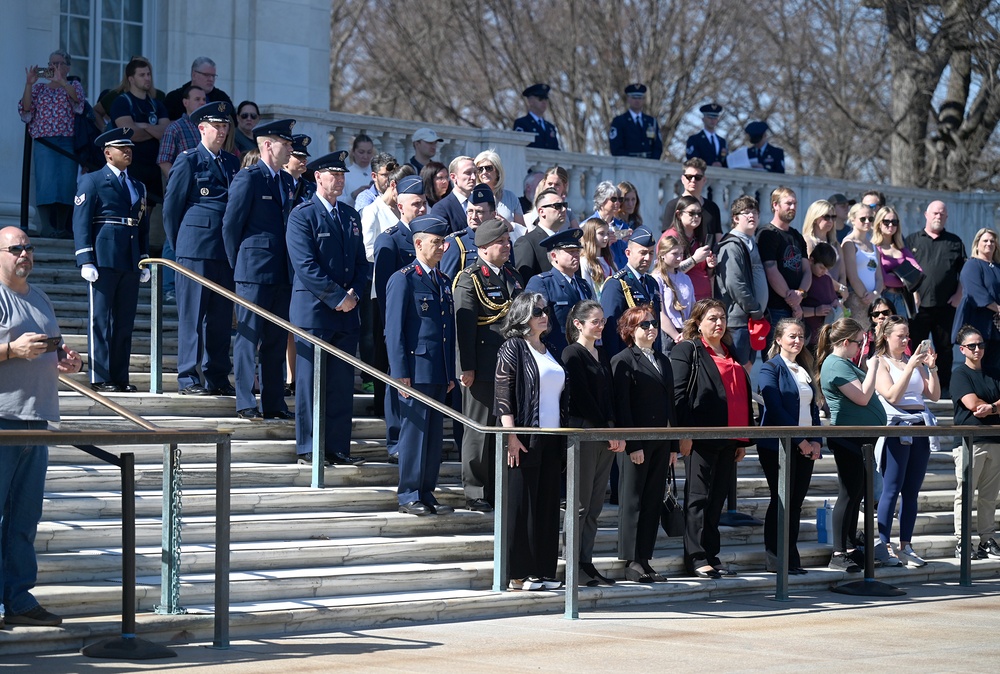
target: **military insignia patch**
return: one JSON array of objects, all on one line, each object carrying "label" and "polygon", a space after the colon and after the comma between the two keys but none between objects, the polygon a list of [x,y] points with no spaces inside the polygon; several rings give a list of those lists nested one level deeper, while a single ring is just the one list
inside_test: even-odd
[{"label": "military insignia patch", "polygon": [[75,197],[74,202],[76,206],[80,206],[83,205],[86,199],[86,192]]},{"label": "military insignia patch", "polygon": [[341,151],[339,154],[339,161],[341,162],[345,162],[347,157],[348,157],[348,152],[346,151]]},{"label": "military insignia patch", "polygon": [[208,195],[210,191],[207,187],[203,187],[200,191],[201,196],[206,196]]},{"label": "military insignia patch", "polygon": [[609,132],[608,136],[610,140],[614,140],[617,136],[618,135],[618,131],[616,127],[612,126],[609,131]]},{"label": "military insignia patch", "polygon": [[300,143],[303,147],[307,147],[310,143],[311,142],[311,138],[309,136],[305,136],[300,139]]},{"label": "military insignia patch", "polygon": [[289,129],[295,128],[294,127],[296,123],[295,120],[289,120]]}]

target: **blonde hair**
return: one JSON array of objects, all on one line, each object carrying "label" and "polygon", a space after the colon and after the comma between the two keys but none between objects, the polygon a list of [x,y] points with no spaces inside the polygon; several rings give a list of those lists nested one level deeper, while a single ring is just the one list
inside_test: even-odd
[{"label": "blonde hair", "polygon": [[824,238],[820,238],[817,234],[817,227],[816,223],[820,220],[821,216],[825,215],[834,210],[833,204],[826,200],[821,199],[813,202],[807,210],[802,230],[803,237],[807,244],[808,253],[811,254],[817,243],[822,242],[828,243],[836,248],[839,248],[839,242],[836,235],[835,226],[832,226]]},{"label": "blonde hair", "polygon": [[601,288],[606,280],[603,267],[598,259],[602,259],[608,263],[610,269],[615,270],[616,268],[609,245],[599,250],[596,238],[596,231],[602,226],[611,229],[603,219],[596,217],[591,217],[584,222],[580,228],[583,229],[581,259],[586,260],[590,268],[590,274],[595,286]]},{"label": "blonde hair", "polygon": [[972,252],[975,256],[978,252],[978,246],[981,238],[987,234],[993,234],[995,244],[991,262],[996,263],[1000,263],[1000,238],[995,230],[991,228],[982,228],[977,231],[972,243]]},{"label": "blonde hair", "polygon": [[896,230],[891,236],[891,244],[897,249],[901,251],[904,247],[904,242],[902,234],[902,225],[898,213],[892,206],[886,206],[881,208],[875,216],[871,240],[874,245],[881,246],[886,237],[882,232],[881,225],[884,219],[890,214],[895,215],[897,222]]},{"label": "blonde hair", "polygon": [[[494,189],[494,193],[498,195],[503,193],[504,177],[504,171],[500,157],[494,149],[490,148],[479,153],[474,160],[474,165],[478,168],[480,163],[488,163],[494,166],[497,177],[497,183]],[[477,183],[478,181],[478,171],[477,173]]]},{"label": "blonde hair", "polygon": [[662,278],[665,284],[670,290],[673,296],[672,308],[677,311],[683,313],[685,306],[681,303],[676,289],[670,277],[671,270],[664,264],[665,257],[668,253],[682,246],[675,236],[665,236],[657,243],[656,262],[656,270]]}]

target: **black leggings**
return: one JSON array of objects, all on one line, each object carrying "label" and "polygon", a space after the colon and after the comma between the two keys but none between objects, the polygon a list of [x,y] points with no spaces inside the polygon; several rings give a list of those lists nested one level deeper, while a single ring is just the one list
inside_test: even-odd
[{"label": "black leggings", "polygon": [[860,506],[864,495],[865,481],[865,467],[861,447],[865,444],[874,444],[874,438],[828,438],[827,445],[833,452],[838,472],[839,493],[833,513],[833,551],[838,552],[845,552],[849,547],[853,548],[857,545],[856,534],[858,525]]}]

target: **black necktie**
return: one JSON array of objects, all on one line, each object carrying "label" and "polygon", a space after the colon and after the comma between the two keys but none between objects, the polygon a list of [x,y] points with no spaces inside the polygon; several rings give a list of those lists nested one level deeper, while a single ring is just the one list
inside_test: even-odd
[{"label": "black necktie", "polygon": [[229,183],[229,180],[220,155],[215,158],[216,164],[220,172],[222,178],[224,182],[228,187]]},{"label": "black necktie", "polygon": [[120,185],[123,195],[128,203],[131,204],[132,200],[130,191],[127,184],[127,178],[124,171],[119,174]]},{"label": "black necktie", "polygon": [[633,117],[635,124],[641,128],[643,126],[641,114],[640,114]]}]

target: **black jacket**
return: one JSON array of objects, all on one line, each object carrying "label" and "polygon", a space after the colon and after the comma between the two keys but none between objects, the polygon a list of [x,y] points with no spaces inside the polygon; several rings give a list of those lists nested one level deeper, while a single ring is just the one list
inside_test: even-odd
[{"label": "black jacket", "polygon": [[[539,427],[539,374],[534,358],[530,352],[531,347],[524,338],[512,337],[504,342],[498,351],[495,375],[495,391],[494,412],[497,418],[510,413],[514,418],[515,427]],[[569,387],[564,385],[560,398],[560,425],[565,426],[569,403]],[[538,436],[519,436],[519,440],[528,448],[536,445]],[[522,463],[526,460],[522,456]]]},{"label": "black jacket", "polygon": [[[631,346],[618,353],[611,361],[613,375],[615,408],[617,425],[622,428],[636,427],[661,428],[677,425],[674,400],[674,377],[669,359],[660,352],[654,351],[654,356],[661,369],[659,373],[637,346]],[[630,454],[637,450],[651,451],[656,450],[677,451],[677,441],[661,440],[627,440],[626,452]]]},{"label": "black jacket", "polygon": [[610,361],[603,348],[597,347],[599,360],[595,361],[585,347],[578,343],[574,343],[567,346],[562,353],[562,362],[567,374],[566,388],[575,392],[570,399],[568,423],[572,426],[587,428],[609,428],[615,426],[614,396],[612,390],[612,375]]}]

